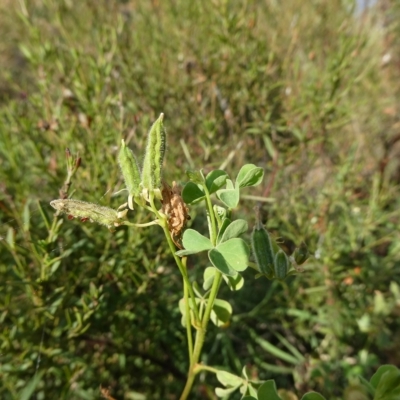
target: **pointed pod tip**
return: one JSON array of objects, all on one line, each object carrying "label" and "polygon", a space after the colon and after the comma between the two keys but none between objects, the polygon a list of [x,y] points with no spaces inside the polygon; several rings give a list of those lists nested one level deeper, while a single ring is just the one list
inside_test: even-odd
[{"label": "pointed pod tip", "polygon": [[159,117],[160,121],[163,121],[164,115],[164,113],[161,113]]}]

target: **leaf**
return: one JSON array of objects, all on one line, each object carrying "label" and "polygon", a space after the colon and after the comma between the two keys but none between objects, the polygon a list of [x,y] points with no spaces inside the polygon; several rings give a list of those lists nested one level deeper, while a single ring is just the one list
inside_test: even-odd
[{"label": "leaf", "polygon": [[225,171],[221,170],[213,170],[207,175],[206,180],[206,185],[209,192],[211,194],[215,192],[225,186],[228,175]]},{"label": "leaf", "polygon": [[214,248],[211,242],[207,237],[202,235],[198,232],[192,229],[188,229],[183,233],[182,243],[185,249],[180,251],[176,252],[176,255],[180,256],[199,253],[200,252]]},{"label": "leaf", "polygon": [[372,386],[376,389],[377,388],[382,377],[386,372],[391,371],[395,371],[398,369],[394,366],[389,364],[384,365],[380,366],[373,376],[371,377],[370,382]]},{"label": "leaf", "polygon": [[375,392],[374,400],[395,400],[399,399],[400,391],[400,370],[399,370],[393,366],[393,368],[387,371],[382,375]]},{"label": "leaf", "polygon": [[205,181],[204,176],[202,172],[202,170],[187,170],[186,173],[191,182],[202,185],[204,182]]},{"label": "leaf", "polygon": [[246,164],[240,170],[236,179],[236,185],[240,188],[259,185],[262,181],[264,174],[264,170],[260,167],[258,167],[253,164]]},{"label": "leaf", "polygon": [[194,204],[204,199],[205,195],[204,191],[196,184],[192,182],[188,182],[184,187],[182,193],[182,197],[184,202],[189,205],[190,204]]},{"label": "leaf", "polygon": [[215,299],[212,309],[212,310],[210,318],[215,325],[218,326],[222,326],[229,322],[230,319],[232,314],[232,307],[229,302],[219,299]]},{"label": "leaf", "polygon": [[231,222],[232,221],[228,218],[224,218],[222,222],[221,226],[219,230],[217,240],[217,244],[220,243],[220,242],[225,231]]},{"label": "leaf", "polygon": [[242,386],[243,382],[242,378],[238,376],[223,370],[218,370],[216,374],[216,376],[219,382],[226,387],[237,387]]},{"label": "leaf", "polygon": [[29,400],[32,396],[34,394],[35,390],[39,383],[45,371],[43,370],[35,374],[21,391],[18,396],[18,399],[23,400]]},{"label": "leaf", "polygon": [[216,395],[219,397],[225,397],[229,395],[238,389],[241,386],[236,386],[238,387],[227,388],[229,389],[216,388],[215,391]]},{"label": "leaf", "polygon": [[238,273],[234,276],[230,276],[222,275],[223,278],[227,284],[231,291],[237,291],[241,289],[242,288],[244,284],[244,280],[242,276]]},{"label": "leaf", "polygon": [[230,239],[239,237],[241,234],[246,233],[248,229],[248,222],[242,219],[238,219],[238,220],[233,221],[226,229],[221,239],[221,243],[230,240]]},{"label": "leaf", "polygon": [[302,360],[299,360],[294,356],[284,351],[272,344],[266,340],[258,336],[254,331],[250,331],[251,335],[258,345],[264,350],[278,358],[279,358],[291,364],[296,365]]},{"label": "leaf", "polygon": [[248,383],[247,388],[247,394],[256,398],[258,397],[257,392],[258,386],[259,386],[258,384],[256,389],[251,382],[246,382]]},{"label": "leaf", "polygon": [[363,377],[362,376],[358,376],[360,382],[363,386],[368,392],[370,395],[374,396],[375,392],[375,388]]},{"label": "leaf", "polygon": [[224,203],[229,209],[233,209],[236,208],[239,202],[240,194],[239,190],[235,189],[225,189],[217,191],[217,195],[220,201]]},{"label": "leaf", "polygon": [[203,279],[203,289],[206,291],[210,289],[214,280],[215,272],[215,268],[213,267],[208,267],[204,270]]},{"label": "leaf", "polygon": [[258,400],[281,400],[281,399],[277,392],[275,382],[274,380],[269,380],[267,381],[261,385],[258,391]]},{"label": "leaf", "polygon": [[208,254],[209,259],[215,268],[219,270],[222,274],[231,276],[235,276],[237,273],[228,263],[225,259],[223,255],[215,248],[211,250],[210,250]]},{"label": "leaf", "polygon": [[[179,310],[182,316],[181,321],[182,326],[185,327],[186,327],[186,307],[185,298],[181,298],[178,304]],[[193,309],[193,305],[192,300],[189,300],[189,308],[191,312]],[[197,298],[195,298],[195,301],[197,305],[199,305],[201,301],[201,299]]]},{"label": "leaf", "polygon": [[[237,272],[236,275],[232,276],[222,275],[224,280],[232,292],[233,291],[237,291],[241,289],[244,284],[244,280],[242,276]],[[216,268],[212,266],[205,268],[203,276],[203,290],[207,291],[210,289],[213,283],[215,274]]]},{"label": "leaf", "polygon": [[266,135],[263,135],[264,143],[265,146],[268,153],[273,160],[276,158],[276,150],[273,144],[271,139]]},{"label": "leaf", "polygon": [[300,399],[303,400],[326,400],[325,397],[320,394],[316,392],[308,392]]},{"label": "leaf", "polygon": [[213,249],[209,252],[209,256],[210,260],[215,267],[223,273],[227,275],[235,276],[237,271],[243,271],[248,267],[249,248],[243,240],[239,238],[235,238],[219,244],[215,249]]},{"label": "leaf", "polygon": [[226,189],[223,189],[216,192],[217,196],[229,209],[233,209],[234,208],[238,205],[240,196],[240,192],[239,187],[234,186],[232,181],[228,179],[227,178],[226,185]]},{"label": "leaf", "polygon": [[248,260],[250,252],[249,248],[245,241],[239,238],[234,238],[220,244],[216,248],[224,257],[230,265],[235,271],[243,271],[247,268],[248,264]]},{"label": "leaf", "polygon": [[258,399],[252,396],[245,396],[244,398],[243,396],[241,400],[256,400]]}]

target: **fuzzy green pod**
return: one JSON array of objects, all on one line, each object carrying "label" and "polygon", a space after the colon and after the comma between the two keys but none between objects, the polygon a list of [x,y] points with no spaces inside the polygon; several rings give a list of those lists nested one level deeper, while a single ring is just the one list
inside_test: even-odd
[{"label": "fuzzy green pod", "polygon": [[162,169],[165,150],[166,133],[163,124],[163,120],[164,114],[161,113],[158,119],[154,123],[149,131],[147,145],[143,163],[142,174],[142,186],[145,193],[151,191],[153,191],[159,198],[161,194],[160,188],[162,187]]},{"label": "fuzzy green pod", "polygon": [[136,197],[140,195],[140,185],[141,179],[139,166],[135,157],[133,153],[126,145],[123,139],[122,140],[121,148],[118,156],[118,160],[124,180],[130,196]]},{"label": "fuzzy green pod", "polygon": [[95,204],[77,200],[69,199],[58,199],[50,202],[51,206],[60,212],[67,214],[69,216],[79,218],[83,221],[89,220],[107,226],[108,228],[112,228],[122,224],[121,215],[116,210]]},{"label": "fuzzy green pod", "polygon": [[280,280],[281,280],[285,279],[290,267],[290,262],[287,255],[286,254],[281,248],[275,255],[274,264],[274,269],[275,277]]},{"label": "fuzzy green pod", "polygon": [[310,254],[308,249],[305,243],[303,242],[302,242],[299,248],[296,248],[293,254],[294,259],[298,265],[300,265],[304,263],[309,257]]},{"label": "fuzzy green pod", "polygon": [[274,272],[274,259],[273,242],[268,232],[264,227],[261,221],[260,213],[258,207],[256,210],[256,216],[257,220],[252,233],[251,240],[252,249],[258,266],[261,273],[266,274],[269,279],[273,278]]}]

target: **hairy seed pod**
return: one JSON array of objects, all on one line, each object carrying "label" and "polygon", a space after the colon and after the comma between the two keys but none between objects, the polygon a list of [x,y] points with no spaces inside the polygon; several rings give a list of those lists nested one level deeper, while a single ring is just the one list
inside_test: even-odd
[{"label": "hairy seed pod", "polygon": [[308,249],[305,243],[303,242],[302,242],[299,248],[296,248],[293,254],[294,259],[298,265],[300,265],[304,263],[309,257],[310,254]]},{"label": "hairy seed pod", "polygon": [[113,209],[95,204],[77,200],[69,199],[58,199],[50,202],[50,205],[57,210],[70,216],[79,218],[83,221],[89,220],[106,226],[109,228],[115,227],[121,225],[122,222],[118,212]]},{"label": "hairy seed pod", "polygon": [[289,270],[290,264],[288,257],[285,252],[281,249],[275,254],[274,265],[274,269],[275,277],[280,280],[283,280],[286,276]]},{"label": "hairy seed pod", "polygon": [[118,158],[119,163],[124,180],[130,196],[139,196],[140,192],[140,183],[141,179],[139,166],[135,157],[132,151],[128,148],[123,139],[122,141],[121,148],[119,153]]},{"label": "hairy seed pod", "polygon": [[144,192],[153,191],[161,198],[162,176],[162,167],[165,150],[166,133],[163,124],[163,118],[164,114],[160,114],[159,118],[154,123],[149,131],[147,145],[143,163],[142,174],[142,185]]},{"label": "hairy seed pod", "polygon": [[261,273],[266,274],[269,279],[273,278],[274,272],[274,260],[273,243],[271,238],[267,230],[263,226],[258,208],[256,208],[256,218],[257,220],[252,233],[251,240],[252,249],[258,266]]}]

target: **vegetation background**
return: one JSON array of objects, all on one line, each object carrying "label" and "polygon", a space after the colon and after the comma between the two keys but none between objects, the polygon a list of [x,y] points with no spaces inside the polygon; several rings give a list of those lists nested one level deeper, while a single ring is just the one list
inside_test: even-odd
[{"label": "vegetation background", "polygon": [[[282,236],[288,249],[304,240],[314,255],[305,266],[305,272],[281,284],[249,278],[241,292],[224,294],[234,307],[234,318],[227,328],[210,330],[202,359],[210,365],[221,365],[238,375],[245,364],[258,379],[275,378],[278,386],[301,394],[310,389],[318,390],[329,399],[350,399],[359,374],[368,378],[381,363],[398,363],[400,356],[400,197],[398,191],[400,179],[400,4],[396,1],[381,1],[367,13],[356,15],[351,0],[286,0],[140,1],[2,0],[0,7],[0,378],[1,399],[100,399],[100,387],[108,388],[115,399],[176,399],[184,385],[187,366],[185,338],[177,305],[181,294],[181,280],[157,227],[138,230],[123,227],[112,233],[103,227],[60,218],[54,220],[49,201],[56,198],[66,177],[66,147],[83,159],[70,190],[74,198],[117,207],[124,201],[113,194],[124,186],[115,158],[122,137],[136,153],[143,153],[147,131],[160,112],[164,112],[169,144],[165,166],[166,179],[185,182],[185,169],[223,167],[234,174],[247,161],[265,168],[265,183],[247,194],[263,197],[268,229]],[[212,375],[200,375],[192,399],[211,398],[216,382]],[[236,213],[253,225],[254,198],[247,198]],[[201,229],[204,216],[191,208],[192,224]],[[203,260],[191,260],[193,276],[201,275]],[[143,223],[147,216],[138,212],[130,217]]]}]

